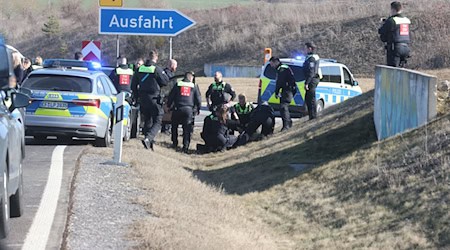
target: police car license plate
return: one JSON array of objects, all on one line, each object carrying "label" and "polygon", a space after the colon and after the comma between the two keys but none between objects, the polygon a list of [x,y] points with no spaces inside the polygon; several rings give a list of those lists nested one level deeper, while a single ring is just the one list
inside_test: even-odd
[{"label": "police car license plate", "polygon": [[68,107],[68,103],[64,102],[56,102],[43,101],[40,105],[41,108],[54,109],[67,109]]}]

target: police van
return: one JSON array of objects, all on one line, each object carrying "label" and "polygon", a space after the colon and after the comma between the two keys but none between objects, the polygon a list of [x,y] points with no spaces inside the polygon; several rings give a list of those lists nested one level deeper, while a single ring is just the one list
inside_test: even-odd
[{"label": "police van", "polygon": [[[317,113],[321,112],[325,108],[343,102],[348,99],[362,94],[362,91],[350,70],[344,64],[338,63],[334,60],[328,59],[321,59],[319,66],[323,76],[318,85],[316,91],[316,101]],[[305,104],[305,79],[303,71],[303,67],[304,59],[300,58],[286,58],[280,60],[282,64],[286,64],[292,69],[298,89],[290,105],[289,109],[293,116],[302,116],[307,113],[307,108]],[[279,110],[280,100],[275,97],[276,81],[276,70],[271,67],[268,62],[263,67],[260,79],[258,93],[258,104],[267,101],[275,110]]]}]

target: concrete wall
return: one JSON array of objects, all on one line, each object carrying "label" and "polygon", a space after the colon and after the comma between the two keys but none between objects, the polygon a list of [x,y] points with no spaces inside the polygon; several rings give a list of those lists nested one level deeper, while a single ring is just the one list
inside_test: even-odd
[{"label": "concrete wall", "polygon": [[405,132],[406,130],[413,129],[426,124],[429,121],[436,117],[437,113],[437,81],[436,77],[415,71],[385,66],[377,66],[375,77],[375,101],[374,118],[378,139],[381,140]]},{"label": "concrete wall", "polygon": [[209,64],[205,64],[204,67],[204,72],[207,77],[212,77],[216,71],[220,71],[222,72],[224,77],[248,77],[252,78],[261,76],[260,75],[262,70],[262,66],[237,66],[225,65]]}]

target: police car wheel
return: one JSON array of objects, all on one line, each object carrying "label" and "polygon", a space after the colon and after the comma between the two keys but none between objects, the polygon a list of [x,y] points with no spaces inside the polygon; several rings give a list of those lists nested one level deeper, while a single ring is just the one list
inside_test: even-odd
[{"label": "police car wheel", "polygon": [[317,113],[321,113],[323,111],[324,107],[324,102],[322,100],[318,100],[317,103],[317,107],[316,107],[317,109]]},{"label": "police car wheel", "polygon": [[[128,119],[128,123],[124,132],[124,136],[123,140],[125,141],[129,141],[131,137],[131,129],[132,131],[131,119]],[[131,114],[133,113],[130,112],[128,117],[131,118]]]},{"label": "police car wheel", "polygon": [[140,114],[139,109],[135,114],[132,120],[131,119],[132,126],[131,124],[131,129],[130,134],[131,132],[131,138],[137,138],[139,134],[141,120],[140,122]]},{"label": "police car wheel", "polygon": [[95,140],[95,146],[100,147],[109,147],[111,144],[112,138],[111,140],[112,132],[112,126],[111,119],[112,118],[108,119],[107,127],[106,131],[105,136],[101,138],[102,137],[97,137]]}]

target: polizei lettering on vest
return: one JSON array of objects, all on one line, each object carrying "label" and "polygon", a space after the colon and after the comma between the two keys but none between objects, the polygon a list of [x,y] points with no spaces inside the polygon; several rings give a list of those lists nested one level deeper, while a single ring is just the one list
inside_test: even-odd
[{"label": "polizei lettering on vest", "polygon": [[136,28],[159,29],[167,29],[165,28],[173,29],[173,19],[172,17],[160,19],[155,16],[152,16],[152,18],[144,18],[143,14],[142,16],[141,14],[138,18],[119,18],[114,14],[111,19],[109,26],[111,28],[115,27],[118,28]]}]

